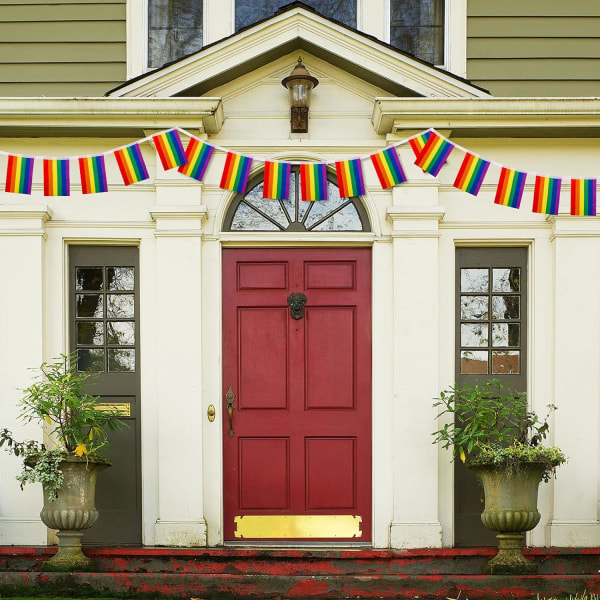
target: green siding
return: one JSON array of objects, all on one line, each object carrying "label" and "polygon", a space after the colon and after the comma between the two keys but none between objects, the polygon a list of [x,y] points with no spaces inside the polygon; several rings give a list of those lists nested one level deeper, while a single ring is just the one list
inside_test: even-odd
[{"label": "green siding", "polygon": [[100,96],[126,79],[126,0],[0,0],[0,96]]},{"label": "green siding", "polygon": [[468,0],[467,39],[467,77],[474,83],[487,89],[495,96],[600,96],[600,0],[515,0]]}]

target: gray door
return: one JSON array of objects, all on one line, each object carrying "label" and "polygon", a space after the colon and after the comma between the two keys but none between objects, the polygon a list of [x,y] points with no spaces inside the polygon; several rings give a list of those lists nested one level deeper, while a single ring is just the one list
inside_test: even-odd
[{"label": "gray door", "polygon": [[[526,391],[527,275],[527,248],[456,248],[456,381],[458,385],[472,385],[494,378],[515,391]],[[455,547],[492,546],[497,545],[495,534],[484,528],[480,520],[484,499],[483,492],[472,473],[458,459],[455,463]]]},{"label": "gray door", "polygon": [[96,503],[101,515],[96,525],[85,533],[83,543],[91,545],[140,545],[142,541],[141,526],[141,500],[139,334],[139,269],[137,248],[124,246],[74,246],[69,247],[70,281],[70,349],[76,351],[79,370],[96,374],[95,384],[90,386],[87,392],[100,397],[99,402],[111,405],[119,405],[128,428],[110,434],[111,445],[106,456],[114,463],[98,477]]}]

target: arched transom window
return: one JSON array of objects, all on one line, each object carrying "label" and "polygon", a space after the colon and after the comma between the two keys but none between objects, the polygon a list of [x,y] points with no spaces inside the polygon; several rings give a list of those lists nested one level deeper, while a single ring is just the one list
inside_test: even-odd
[{"label": "arched transom window", "polygon": [[328,172],[328,199],[324,201],[307,202],[301,200],[299,166],[292,166],[290,181],[289,200],[263,199],[263,174],[250,181],[249,190],[245,195],[237,195],[229,207],[225,218],[224,227],[225,231],[270,231],[317,232],[370,231],[370,225],[366,211],[358,197],[341,198],[334,174]]}]

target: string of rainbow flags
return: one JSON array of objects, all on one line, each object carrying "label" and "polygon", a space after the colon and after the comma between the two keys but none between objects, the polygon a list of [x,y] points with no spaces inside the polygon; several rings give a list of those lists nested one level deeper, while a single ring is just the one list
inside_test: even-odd
[{"label": "string of rainbow flags", "polygon": [[[38,156],[27,156],[0,151],[8,157],[5,187],[7,193],[31,194],[34,164],[42,160],[44,196],[70,196],[70,161],[76,160],[79,167],[82,194],[108,193],[106,157],[114,156],[125,186],[141,182],[150,178],[140,145],[152,139],[164,170],[176,169],[186,176],[202,181],[215,150],[226,152],[226,157],[220,183],[220,188],[243,194],[246,190],[253,161],[264,162],[263,197],[278,200],[288,200],[291,165],[299,165],[301,194],[302,201],[327,200],[327,168],[334,164],[337,175],[340,196],[345,198],[366,194],[363,173],[363,161],[370,159],[383,190],[408,181],[396,148],[408,142],[415,155],[415,164],[425,172],[437,177],[453,151],[458,150],[465,154],[453,186],[477,197],[491,164],[501,168],[494,201],[498,205],[519,209],[527,176],[535,176],[532,212],[554,215],[558,214],[562,182],[570,179],[571,201],[570,214],[578,216],[596,216],[596,179],[587,179],[552,177],[512,169],[482,157],[450,141],[433,129],[427,130],[366,156],[347,160],[313,163],[289,161],[281,162],[253,158],[201,140],[181,128],[172,128],[113,150],[91,156],[64,158],[50,158]],[[180,134],[188,137],[189,141],[184,149]]]}]

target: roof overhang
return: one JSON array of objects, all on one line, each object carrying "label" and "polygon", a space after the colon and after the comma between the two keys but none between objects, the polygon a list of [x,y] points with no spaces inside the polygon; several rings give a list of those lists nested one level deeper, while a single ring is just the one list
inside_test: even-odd
[{"label": "roof overhang", "polygon": [[502,137],[597,137],[600,132],[600,98],[512,98],[448,99],[432,98],[428,99],[376,98],[372,118],[373,126],[377,133],[403,135],[404,132],[432,128],[456,131],[466,136],[479,137],[489,136]]},{"label": "roof overhang", "polygon": [[49,135],[110,137],[108,136],[143,136],[145,130],[160,130],[176,127],[202,133],[218,133],[224,121],[222,98],[198,98],[0,98],[0,134],[4,137],[15,137]]}]

